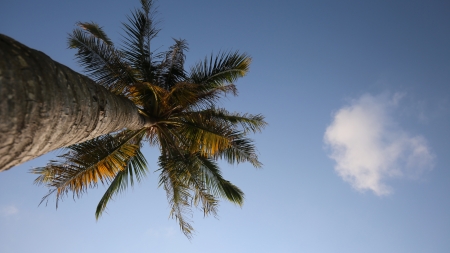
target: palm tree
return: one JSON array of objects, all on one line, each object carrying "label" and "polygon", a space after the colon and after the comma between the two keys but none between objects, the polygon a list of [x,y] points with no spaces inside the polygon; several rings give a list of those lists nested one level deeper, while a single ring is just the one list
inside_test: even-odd
[{"label": "palm tree", "polygon": [[76,55],[89,77],[116,95],[125,97],[134,103],[147,122],[141,129],[125,129],[101,136],[85,142],[67,147],[67,153],[61,156],[59,160],[49,162],[46,167],[36,168],[32,172],[40,174],[35,183],[47,185],[51,190],[42,200],[55,193],[57,202],[70,192],[75,196],[79,197],[91,187],[96,187],[100,182],[109,185],[96,210],[96,217],[99,218],[110,200],[116,195],[143,178],[148,171],[146,161],[140,149],[145,142],[159,148],[159,184],[165,189],[171,208],[171,216],[178,221],[181,229],[187,237],[191,236],[193,229],[188,218],[191,213],[192,204],[202,209],[205,216],[211,214],[216,215],[218,199],[222,198],[242,206],[244,194],[239,188],[223,178],[217,162],[221,158],[232,164],[249,162],[255,167],[261,167],[252,140],[247,137],[249,133],[260,132],[266,124],[262,115],[241,114],[229,112],[223,108],[216,107],[217,102],[223,95],[230,94],[237,95],[237,90],[233,82],[247,73],[251,59],[245,54],[230,52],[208,57],[194,66],[188,71],[184,70],[185,53],[188,48],[186,41],[178,39],[167,51],[160,53],[151,50],[150,43],[159,31],[155,25],[152,0],[141,0],[142,8],[134,11],[128,19],[130,24],[124,24],[126,35],[123,48],[117,49],[99,25],[92,23],[78,23],[79,28],[75,29],[69,37],[69,47],[78,50]]}]

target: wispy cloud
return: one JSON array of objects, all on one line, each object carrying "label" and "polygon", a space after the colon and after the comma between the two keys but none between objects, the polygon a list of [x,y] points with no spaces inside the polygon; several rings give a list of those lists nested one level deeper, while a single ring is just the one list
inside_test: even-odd
[{"label": "wispy cloud", "polygon": [[402,94],[374,96],[367,94],[355,100],[335,113],[333,121],[326,130],[323,140],[330,149],[330,157],[336,162],[335,169],[338,174],[356,189],[361,191],[370,190],[379,195],[385,195],[392,192],[392,188],[385,184],[385,179],[397,177],[419,177],[424,171],[432,169],[434,161],[434,156],[431,152],[424,137],[420,136],[412,136],[400,127],[394,118],[393,111],[397,108],[402,96]]},{"label": "wispy cloud", "polygon": [[9,206],[5,206],[0,209],[0,214],[2,217],[6,217],[14,215],[18,213],[19,211],[19,210],[16,206],[12,205],[7,205]]}]

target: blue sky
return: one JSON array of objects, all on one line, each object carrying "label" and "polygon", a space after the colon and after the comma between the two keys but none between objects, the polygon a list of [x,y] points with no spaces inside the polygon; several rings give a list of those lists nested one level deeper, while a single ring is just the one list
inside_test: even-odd
[{"label": "blue sky", "polygon": [[[56,151],[0,174],[0,252],[211,252],[304,252],[389,253],[450,252],[450,183],[450,46],[450,1],[234,1],[167,0],[157,2],[161,31],[153,45],[164,49],[171,45],[171,38],[183,38],[189,42],[187,67],[210,54],[226,50],[240,50],[253,56],[250,74],[237,82],[240,96],[225,98],[221,105],[232,111],[264,114],[269,125],[262,133],[254,136],[264,168],[256,170],[247,163],[236,166],[222,165],[224,176],[245,191],[246,200],[242,209],[222,201],[218,218],[203,218],[201,212],[195,212],[193,218],[196,234],[191,242],[183,236],[174,220],[168,219],[169,210],[163,189],[157,189],[157,173],[150,174],[146,181],[117,198],[99,221],[95,221],[94,210],[104,188],[94,189],[75,202],[68,197],[56,211],[52,200],[46,205],[37,206],[47,189],[33,185],[34,176],[28,173],[31,168],[44,165],[57,155]],[[94,21],[100,24],[117,44],[120,40],[121,24],[132,9],[139,6],[138,1],[73,1],[5,1],[0,7],[0,32],[47,54],[55,60],[77,71],[82,71],[74,59],[74,50],[67,49],[66,39],[77,21]],[[156,170],[157,150],[145,149],[152,171]]]}]

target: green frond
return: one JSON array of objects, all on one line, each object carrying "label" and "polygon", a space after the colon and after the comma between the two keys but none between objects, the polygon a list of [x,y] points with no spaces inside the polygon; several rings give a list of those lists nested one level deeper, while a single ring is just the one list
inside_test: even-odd
[{"label": "green frond", "polygon": [[223,52],[214,58],[212,54],[209,59],[206,57],[204,61],[197,64],[192,68],[191,68],[189,81],[190,80],[194,83],[202,84],[207,89],[212,88],[223,85],[227,83],[233,83],[237,79],[241,77],[245,76],[249,69],[251,59],[248,55],[237,52],[231,52],[227,53]]},{"label": "green frond", "polygon": [[236,186],[230,182],[224,179],[221,174],[220,169],[215,161],[209,158],[203,156],[197,153],[194,157],[200,162],[202,171],[204,174],[206,184],[208,189],[215,190],[215,194],[216,194],[229,201],[238,205],[242,206],[244,199],[244,193]]},{"label": "green frond", "polygon": [[211,107],[214,107],[221,97],[225,96],[230,93],[234,96],[238,95],[237,94],[237,89],[235,85],[233,84],[225,84],[227,85],[223,85],[215,87],[210,87],[206,89],[204,89],[206,88],[201,86],[200,85],[199,90],[197,97],[197,101],[190,106],[191,110],[203,110],[207,109]]},{"label": "green frond", "polygon": [[195,154],[185,153],[180,155],[165,157],[165,159],[160,159],[160,171],[175,171],[176,179],[189,187],[189,190],[192,191],[193,195],[190,200],[197,207],[201,202],[202,209],[204,213],[204,217],[212,213],[215,217],[217,214],[218,201],[214,195],[215,189],[210,188],[207,182],[204,172],[201,167],[202,165],[197,158]]},{"label": "green frond", "polygon": [[262,166],[258,159],[253,141],[247,137],[248,133],[260,131],[265,127],[266,123],[261,115],[254,115],[234,113],[228,113],[225,109],[220,109],[210,108],[212,109],[199,112],[193,112],[185,113],[179,120],[184,123],[177,130],[180,136],[184,136],[186,148],[192,152],[199,152],[204,155],[217,159],[219,158],[224,159],[231,164],[238,164],[244,162],[250,162],[254,167],[259,168]]},{"label": "green frond", "polygon": [[137,9],[132,12],[132,15],[127,17],[129,24],[123,22],[125,34],[123,43],[124,47],[122,51],[126,60],[134,69],[139,70],[140,76],[140,81],[153,82],[155,77],[154,70],[152,66],[152,52],[150,46],[151,40],[157,35],[160,30],[156,27],[157,23],[154,19],[155,13],[153,6],[153,1],[149,0],[150,1],[141,0],[142,9]]},{"label": "green frond", "polygon": [[175,44],[168,48],[170,49],[164,53],[164,58],[158,67],[159,70],[158,85],[166,89],[166,90],[170,90],[173,86],[180,82],[184,81],[186,78],[186,74],[184,68],[185,57],[186,59],[185,53],[188,49],[188,43],[184,40],[178,40],[174,39]]},{"label": "green frond", "polygon": [[97,220],[102,214],[110,200],[116,195],[126,190],[128,186],[134,187],[134,179],[139,183],[146,175],[148,170],[147,167],[147,162],[143,154],[138,149],[135,155],[130,158],[125,169],[118,172],[111,183],[101,199],[97,207],[95,215]]},{"label": "green frond", "polygon": [[223,198],[231,202],[239,205],[243,205],[244,194],[240,189],[223,178],[221,174],[220,169],[217,164],[213,159],[204,156],[197,152],[198,153],[186,153],[182,155],[168,158],[160,159],[160,170],[163,173],[170,171],[174,174],[176,179],[189,187],[194,193],[192,200],[196,206],[201,202],[205,217],[210,213],[216,215],[218,203],[215,196]]},{"label": "green frond", "polygon": [[222,179],[220,181],[221,189],[222,193],[223,191],[223,197],[227,199],[229,201],[240,206],[242,206],[244,201],[244,193],[237,186],[233,184],[229,181]]},{"label": "green frond", "polygon": [[245,134],[237,134],[231,143],[229,147],[216,153],[214,157],[224,159],[231,164],[237,164],[245,162],[249,162],[256,168],[262,168],[262,163],[258,159],[258,157],[256,153],[256,149],[252,140],[245,137]]},{"label": "green frond", "polygon": [[186,149],[193,153],[198,151],[203,155],[217,159],[219,158],[224,159],[231,164],[237,164],[243,162],[250,162],[254,167],[258,168],[262,166],[258,159],[253,141],[246,136],[250,132],[259,132],[268,124],[264,121],[264,117],[260,115],[230,113],[224,109],[211,108],[203,111],[180,113],[180,115],[176,115],[172,118],[182,123],[176,130],[183,139]]},{"label": "green frond", "polygon": [[78,144],[67,147],[68,152],[60,156],[61,160],[57,161],[51,161],[46,167],[33,169],[32,173],[41,175],[34,181],[38,184],[44,184],[50,188],[50,194],[43,198],[46,198],[51,194],[56,192],[56,198],[57,202],[65,195],[72,191],[74,197],[79,197],[89,188],[96,187],[99,182],[104,184],[112,181],[118,172],[125,170],[130,159],[136,155],[140,147],[139,143],[142,138],[144,131],[141,130],[137,131],[126,131],[113,135],[109,134]]},{"label": "green frond", "polygon": [[176,129],[169,127],[163,123],[161,124],[157,124],[154,128],[158,135],[158,140],[160,144],[160,150],[162,155],[168,157],[177,156],[182,155],[186,146],[188,146],[186,138],[179,133]]},{"label": "green frond", "polygon": [[203,110],[213,107],[221,97],[230,93],[237,95],[237,90],[234,84],[230,84],[207,89],[201,85],[193,83],[187,82],[179,82],[172,86],[168,95],[166,99],[171,105],[175,105],[179,108],[178,112],[194,111]]},{"label": "green frond", "polygon": [[113,46],[113,42],[111,41],[107,35],[99,25],[93,22],[77,22],[76,24],[80,27],[85,30],[98,39],[102,40],[105,43],[109,46]]},{"label": "green frond", "polygon": [[72,34],[69,35],[68,44],[69,42],[69,48],[77,49],[76,57],[79,63],[84,69],[88,76],[109,90],[116,94],[120,94],[127,85],[135,82],[133,75],[133,71],[121,60],[120,53],[112,46],[108,45],[101,40],[84,30],[80,29],[75,29]]},{"label": "green frond", "polygon": [[237,112],[231,113],[226,110],[227,109],[211,107],[201,111],[187,112],[182,115],[186,118],[189,118],[196,115],[196,118],[200,118],[204,121],[215,121],[219,125],[228,125],[234,129],[238,127],[242,129],[244,133],[251,132],[256,133],[261,132],[264,127],[267,126],[267,122],[264,121],[264,116],[259,114],[255,115],[244,113],[246,114],[235,113]]},{"label": "green frond", "polygon": [[160,175],[159,186],[163,186],[166,193],[169,204],[171,208],[170,217],[178,221],[180,228],[185,235],[190,239],[194,230],[190,223],[191,222],[188,217],[192,217],[191,205],[191,201],[192,197],[189,191],[189,187],[183,178],[184,177],[176,167],[170,166],[169,161],[166,156],[160,156],[159,161],[160,171],[161,171]]},{"label": "green frond", "polygon": [[202,124],[197,122],[202,119],[200,118],[195,119],[191,116],[190,121],[183,122],[183,125],[176,129],[177,133],[182,136],[186,147],[191,152],[200,152],[205,155],[213,156],[220,150],[228,148],[232,139],[228,138],[234,133],[229,129],[220,125],[214,124],[214,122],[205,122]]}]

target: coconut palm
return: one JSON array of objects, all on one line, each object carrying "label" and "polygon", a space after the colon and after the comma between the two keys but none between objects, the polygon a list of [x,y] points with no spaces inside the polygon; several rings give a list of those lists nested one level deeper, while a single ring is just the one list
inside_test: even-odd
[{"label": "coconut palm", "polygon": [[244,194],[238,187],[223,178],[217,162],[221,158],[231,164],[249,162],[255,167],[261,167],[252,140],[247,137],[249,133],[260,132],[266,124],[262,115],[232,113],[216,106],[218,99],[227,94],[237,95],[237,90],[233,82],[247,73],[251,59],[245,54],[237,52],[228,52],[209,57],[195,65],[188,72],[184,68],[185,56],[188,46],[185,40],[174,40],[174,44],[167,51],[158,53],[151,49],[151,41],[160,31],[155,27],[153,1],[149,0],[141,0],[142,7],[132,13],[124,27],[126,35],[122,48],[117,48],[99,25],[92,22],[80,23],[69,37],[69,47],[78,50],[76,55],[79,62],[84,68],[88,76],[114,94],[125,97],[134,103],[147,123],[141,129],[125,129],[98,137],[85,142],[67,147],[67,153],[61,155],[59,160],[49,162],[46,167],[36,168],[32,172],[40,174],[35,183],[47,185],[51,189],[43,200],[55,193],[57,202],[69,193],[79,197],[90,188],[95,187],[101,183],[109,186],[97,206],[96,217],[99,218],[109,202],[114,196],[140,180],[148,173],[147,163],[140,149],[144,143],[158,147],[160,151],[158,166],[159,182],[166,192],[171,208],[171,216],[178,221],[181,229],[186,236],[190,237],[193,231],[189,218],[192,205],[201,208],[205,216],[211,214],[216,215],[218,199],[222,198],[239,205],[243,203]]}]

